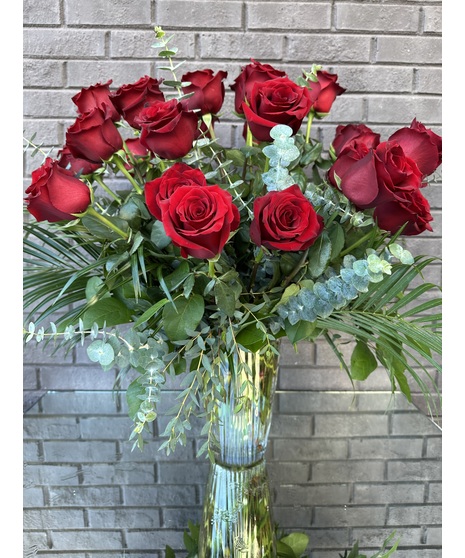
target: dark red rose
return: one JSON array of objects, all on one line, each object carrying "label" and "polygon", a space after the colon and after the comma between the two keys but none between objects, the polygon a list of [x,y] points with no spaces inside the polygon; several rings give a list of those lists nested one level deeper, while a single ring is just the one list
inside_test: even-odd
[{"label": "dark red rose", "polygon": [[161,202],[169,199],[177,189],[182,186],[207,186],[206,179],[202,171],[195,169],[184,163],[180,162],[176,162],[173,166],[168,169],[159,177],[146,183],[144,188],[147,207],[153,216],[158,220],[162,220]]},{"label": "dark red rose", "polygon": [[382,203],[404,196],[404,192],[414,190],[422,187],[422,176],[415,162],[406,156],[399,144],[395,142],[382,142],[374,149],[368,149],[363,145],[345,149],[330,169],[328,175],[330,182],[337,186],[334,174],[340,178],[340,188],[345,196],[360,209],[372,208]]},{"label": "dark red rose", "polygon": [[76,105],[78,109],[78,113],[81,115],[90,111],[95,108],[102,108],[106,105],[111,118],[114,122],[120,120],[120,115],[114,106],[111,100],[111,93],[109,87],[113,80],[110,80],[104,84],[98,83],[89,87],[81,89],[82,90],[71,99]]},{"label": "dark red rose", "polygon": [[[150,155],[146,147],[142,146],[140,142],[140,137],[135,137],[131,138],[125,140],[126,149],[129,153],[132,158],[136,159],[141,157],[145,157]],[[124,165],[127,170],[130,170],[133,166],[132,162],[130,163],[125,163]],[[127,158],[131,161],[130,157]]]},{"label": "dark red rose", "polygon": [[400,234],[408,236],[419,235],[426,230],[433,231],[429,223],[433,220],[430,211],[430,207],[428,202],[418,189],[406,191],[394,201],[391,201],[378,205],[374,211],[373,217],[380,228],[393,234],[397,233],[403,225],[407,224]]},{"label": "dark red rose", "polygon": [[91,174],[102,166],[98,163],[93,163],[85,159],[77,158],[74,157],[67,146],[64,146],[58,153],[58,162],[59,166],[66,169],[71,171],[75,175],[82,175]]},{"label": "dark red rose", "polygon": [[332,143],[336,156],[338,156],[348,147],[354,147],[357,149],[357,145],[362,145],[369,149],[377,146],[380,142],[380,134],[373,132],[370,128],[363,124],[351,124],[347,125],[337,125],[335,137]]},{"label": "dark red rose", "polygon": [[189,256],[201,259],[211,259],[220,254],[229,238],[230,233],[238,228],[240,221],[239,209],[233,203],[231,194],[216,185],[201,186],[196,184],[192,185],[181,186],[174,191],[170,198],[161,202],[162,212],[162,221],[167,236],[171,238],[173,244],[181,248],[181,256],[185,258]]},{"label": "dark red rose", "polygon": [[90,189],[70,171],[59,166],[58,161],[47,158],[42,166],[33,171],[31,184],[26,190],[27,197],[25,201],[28,211],[39,221],[55,222],[65,220],[72,220],[76,218],[74,214],[84,213],[91,201]]},{"label": "dark red rose", "polygon": [[206,69],[186,73],[182,77],[182,82],[189,82],[192,84],[182,88],[183,94],[194,93],[191,97],[181,100],[181,102],[185,110],[190,110],[199,109],[201,115],[208,114],[218,114],[224,102],[225,90],[223,81],[227,76],[227,72],[219,71],[215,76],[211,69]]},{"label": "dark red rose", "polygon": [[332,74],[326,71],[319,70],[316,75],[318,82],[308,81],[310,89],[310,95],[312,102],[312,111],[320,115],[324,115],[330,112],[333,103],[336,97],[340,95],[346,91],[346,89],[340,86],[337,82],[338,77],[337,74]]},{"label": "dark red rose", "polygon": [[284,71],[278,70],[267,64],[263,64],[251,58],[251,63],[241,68],[241,72],[236,78],[234,82],[230,87],[235,93],[235,111],[239,114],[243,114],[242,103],[249,100],[254,83],[261,83],[275,78],[286,77],[286,73]]},{"label": "dark red rose", "polygon": [[303,120],[309,113],[312,103],[309,90],[296,84],[287,77],[273,79],[262,83],[254,83],[250,97],[250,106],[244,102],[242,106],[247,123],[254,138],[260,141],[271,141],[270,130],[278,124],[284,124],[292,128],[294,135],[300,128]]},{"label": "dark red rose", "polygon": [[140,130],[140,126],[137,121],[137,117],[142,109],[154,103],[160,102],[164,102],[165,98],[163,92],[159,89],[163,79],[158,80],[146,75],[142,77],[134,83],[121,86],[118,90],[111,95],[111,100],[121,116],[127,121],[129,125]]},{"label": "dark red rose", "polygon": [[111,110],[108,110],[108,106],[105,104],[103,109],[97,107],[86,113],[78,117],[74,123],[68,129],[66,133],[66,144],[69,150],[74,157],[84,159],[96,163],[109,159],[115,152],[122,148],[123,144],[122,138],[117,128],[111,118]]},{"label": "dark red rose", "polygon": [[194,112],[184,110],[181,103],[174,99],[169,101],[156,103],[145,108],[141,111],[137,120],[141,127],[141,134],[140,138],[141,144],[161,158],[166,159],[176,159],[185,156],[191,149],[195,138],[197,134],[198,118]]},{"label": "dark red rose", "polygon": [[324,227],[323,218],[316,213],[310,202],[302,193],[298,185],[294,185],[281,191],[272,191],[261,197],[254,199],[254,216],[250,228],[250,238],[256,245],[265,247],[269,249],[276,249],[286,251],[295,251],[304,250],[310,247],[322,232]]},{"label": "dark red rose", "polygon": [[423,124],[414,119],[409,128],[405,127],[400,129],[390,136],[389,140],[395,141],[400,144],[406,156],[414,160],[421,172],[425,177],[433,173],[442,162],[442,138],[431,130],[426,128]]}]

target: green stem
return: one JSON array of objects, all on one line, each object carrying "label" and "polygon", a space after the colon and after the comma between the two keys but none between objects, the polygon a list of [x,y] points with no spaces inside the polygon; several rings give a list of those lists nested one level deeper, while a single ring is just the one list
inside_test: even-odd
[{"label": "green stem", "polygon": [[100,176],[95,176],[94,178],[97,183],[112,197],[113,197],[116,202],[121,205],[122,204],[122,200],[118,195],[111,191],[111,190],[103,181]]},{"label": "green stem", "polygon": [[310,140],[310,135],[312,124],[314,117],[314,112],[311,110],[308,115],[307,125],[306,132],[306,143],[308,144]]},{"label": "green stem", "polygon": [[299,261],[295,267],[292,271],[285,279],[282,284],[283,288],[287,287],[292,280],[297,274],[304,265],[308,254],[309,249],[306,249],[302,255]]},{"label": "green stem", "polygon": [[215,278],[216,277],[215,272],[215,262],[214,260],[210,260],[208,261],[209,269],[208,274],[211,278]]},{"label": "green stem", "polygon": [[351,246],[340,252],[339,256],[342,257],[352,252],[352,250],[362,244],[373,235],[371,230],[370,232],[366,234],[358,240],[351,245]]},{"label": "green stem", "polygon": [[129,236],[128,234],[115,225],[110,221],[102,215],[95,210],[92,206],[89,206],[85,213],[94,217],[100,221],[106,226],[115,232],[124,239],[127,240]]},{"label": "green stem", "polygon": [[139,185],[125,167],[123,162],[120,158],[120,157],[116,155],[113,159],[114,162],[117,167],[124,175],[130,182],[138,194],[142,194],[143,192],[142,188]]},{"label": "green stem", "polygon": [[253,138],[252,133],[249,126],[247,124],[246,146],[252,147],[253,145]]}]

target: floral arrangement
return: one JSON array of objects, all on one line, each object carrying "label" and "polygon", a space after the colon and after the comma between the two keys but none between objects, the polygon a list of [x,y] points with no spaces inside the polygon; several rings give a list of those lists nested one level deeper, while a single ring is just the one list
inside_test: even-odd
[{"label": "floral arrangement", "polygon": [[[192,415],[205,417],[205,435],[216,418],[212,401],[223,382],[219,366],[234,350],[279,352],[279,339],[286,338],[293,344],[324,337],[352,381],[363,381],[380,365],[387,371],[393,389],[411,398],[410,379],[417,383],[427,398],[435,388],[429,369],[440,370],[441,337],[438,287],[421,279],[424,268],[437,259],[433,256],[413,255],[403,247],[402,238],[432,230],[430,207],[422,191],[441,162],[442,138],[415,119],[385,139],[360,122],[338,126],[328,154],[312,135],[312,122],[325,117],[344,90],[336,76],[315,65],[294,80],[279,69],[252,59],[229,85],[235,98],[235,115],[243,126],[243,146],[235,148],[221,146],[215,134],[225,96],[227,72],[207,69],[177,74],[181,64],[173,61],[177,51],[163,30],[157,27],[154,47],[163,61],[159,69],[172,79],[145,77],[111,91],[111,81],[86,87],[73,97],[78,113],[74,123],[66,130],[66,143],[55,158],[29,139],[25,147],[44,154],[44,162],[34,171],[25,197],[26,216],[24,242],[25,263],[24,302],[28,315],[24,341],[36,340],[68,349],[86,340],[88,357],[106,370],[118,369],[118,383],[128,376],[127,402],[134,427],[130,438],[142,449],[145,432],[156,418],[166,377],[183,375],[183,388],[165,432],[168,453],[185,440]],[[348,363],[340,346],[350,340],[355,344]]]}]

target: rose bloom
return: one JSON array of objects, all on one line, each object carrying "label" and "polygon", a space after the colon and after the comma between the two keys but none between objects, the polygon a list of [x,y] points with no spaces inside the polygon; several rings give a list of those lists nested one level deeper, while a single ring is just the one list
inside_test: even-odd
[{"label": "rose bloom", "polygon": [[281,191],[272,191],[254,201],[254,216],[250,228],[250,238],[258,246],[263,246],[269,249],[276,249],[286,251],[296,251],[305,250],[311,246],[322,232],[324,227],[323,218],[316,213],[310,202],[302,193],[298,185],[294,185]]},{"label": "rose bloom", "polygon": [[146,203],[149,210],[154,217],[158,220],[162,220],[161,203],[171,197],[178,187],[185,186],[207,186],[205,175],[200,170],[193,168],[182,162],[176,162],[173,166],[168,169],[159,177],[146,183],[144,190]]},{"label": "rose bloom", "polygon": [[208,114],[218,114],[224,102],[225,90],[223,81],[227,76],[227,72],[219,71],[215,76],[211,69],[206,69],[186,73],[182,77],[182,82],[189,82],[192,84],[181,88],[184,94],[190,93],[194,92],[193,96],[180,100],[185,110],[190,110],[199,109],[201,115]]},{"label": "rose bloom", "polygon": [[79,158],[75,158],[71,153],[68,147],[66,145],[58,152],[58,156],[57,158],[59,166],[66,169],[71,171],[75,175],[85,175],[90,174],[94,172],[102,166],[98,163],[93,163],[85,159]]},{"label": "rose bloom", "polygon": [[153,104],[143,109],[136,120],[141,125],[141,133],[140,140],[141,144],[161,158],[166,159],[176,159],[185,156],[191,149],[195,138],[197,134],[198,118],[194,112],[184,110],[181,103],[175,99],[172,100]]},{"label": "rose bloom", "polygon": [[102,160],[107,160],[117,151],[123,147],[123,141],[121,136],[111,117],[111,110],[108,105],[104,105],[102,109],[97,107],[86,113],[78,117],[74,123],[68,129],[66,133],[66,145],[73,156],[79,159],[85,159],[94,163],[101,163]]},{"label": "rose bloom", "polygon": [[134,83],[121,86],[117,91],[112,94],[111,99],[118,112],[126,121],[131,126],[137,129],[140,129],[137,119],[141,110],[147,106],[159,102],[164,102],[165,98],[163,92],[159,89],[163,79],[158,80],[146,75],[142,77]]},{"label": "rose bloom", "polygon": [[317,82],[309,81],[310,95],[312,102],[312,111],[319,115],[324,115],[330,112],[333,103],[336,98],[347,90],[337,83],[338,76],[322,70],[317,72]]},{"label": "rose bloom", "polygon": [[420,122],[414,119],[409,128],[405,127],[398,130],[390,136],[389,140],[398,142],[407,156],[414,160],[425,177],[433,173],[442,162],[442,138],[426,127]]},{"label": "rose bloom", "polygon": [[73,172],[62,168],[57,161],[48,157],[40,168],[33,170],[31,184],[26,190],[27,197],[25,199],[27,210],[39,221],[46,221],[53,222],[76,219],[74,214],[83,213],[90,204],[91,200],[90,190],[82,181],[75,177]]},{"label": "rose bloom", "polygon": [[337,157],[348,147],[356,147],[362,145],[369,149],[374,148],[380,143],[380,134],[373,132],[370,128],[363,124],[350,124],[346,125],[337,125],[336,132],[333,142],[332,140],[332,147]]},{"label": "rose bloom", "polygon": [[72,101],[76,104],[79,114],[81,115],[90,111],[95,108],[103,108],[106,104],[111,120],[116,121],[120,120],[120,115],[114,106],[111,100],[111,93],[109,87],[113,80],[110,80],[104,84],[98,83],[89,87],[81,89],[79,93],[72,97]]},{"label": "rose bloom", "polygon": [[242,103],[250,98],[253,86],[256,83],[261,83],[275,78],[286,77],[286,73],[284,71],[278,70],[267,64],[263,64],[251,58],[251,63],[241,68],[241,72],[236,78],[234,82],[230,87],[235,93],[235,111],[239,114],[243,114]]},{"label": "rose bloom", "polygon": [[375,149],[367,149],[366,146],[360,145],[356,148],[346,148],[338,158],[328,172],[328,177],[331,183],[337,186],[335,174],[341,179],[339,187],[345,196],[360,209],[377,207],[377,205],[404,195],[405,190],[414,190],[422,187],[422,175],[415,162],[405,155],[401,146],[393,141],[380,143]]},{"label": "rose bloom", "polygon": [[402,197],[398,196],[395,200],[378,205],[374,211],[373,216],[379,227],[385,231],[389,231],[392,235],[396,233],[405,225],[405,227],[402,231],[401,235],[411,236],[420,234],[426,230],[433,231],[429,223],[433,220],[430,211],[430,207],[428,202],[418,189],[405,191]]},{"label": "rose bloom", "polygon": [[303,120],[308,114],[312,105],[309,90],[296,84],[287,77],[273,79],[262,83],[254,83],[250,97],[250,106],[244,102],[242,106],[247,123],[255,139],[259,141],[271,141],[270,130],[278,124],[284,124],[292,128],[294,135],[300,129]]},{"label": "rose bloom", "polygon": [[240,216],[238,208],[233,203],[231,194],[216,185],[201,186],[196,184],[178,187],[169,198],[161,202],[162,214],[162,222],[167,236],[171,238],[172,242],[181,249],[181,256],[185,258],[189,256],[201,259],[211,259],[220,254],[229,238],[230,234],[238,228],[240,223]]}]

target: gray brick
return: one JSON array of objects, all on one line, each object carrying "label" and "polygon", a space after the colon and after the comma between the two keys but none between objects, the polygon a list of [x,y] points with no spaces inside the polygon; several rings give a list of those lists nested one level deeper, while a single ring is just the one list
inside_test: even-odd
[{"label": "gray brick", "polygon": [[37,532],[24,532],[23,535],[23,544],[25,551],[25,556],[27,556],[29,551],[33,556],[39,551],[48,549],[47,537],[47,533]]},{"label": "gray brick", "polygon": [[116,452],[116,446],[114,442],[90,441],[89,442],[83,441],[44,441],[44,452],[46,461],[52,462],[67,463],[75,462],[78,463],[92,462],[95,458],[93,456],[98,454],[102,461],[111,460],[115,458]]},{"label": "gray brick", "polygon": [[171,502],[176,502],[178,506],[191,505],[196,502],[196,488],[193,484],[180,486],[176,485],[166,485],[160,485],[148,487],[128,486],[123,487],[125,501],[126,505],[143,506],[151,506],[162,505]]},{"label": "gray brick", "polygon": [[24,95],[24,113],[26,117],[43,118],[49,117],[58,118],[67,118],[74,119],[77,115],[76,108],[71,99],[75,92],[54,90],[25,90]]},{"label": "gray brick", "polygon": [[134,9],[134,3],[130,0],[82,0],[78,3],[72,2],[65,2],[65,20],[68,25],[94,25],[98,26],[107,25],[115,25],[115,23],[122,22],[126,25],[151,24],[151,19],[150,0],[138,0],[137,9]]},{"label": "gray brick", "polygon": [[406,481],[435,480],[441,480],[441,463],[437,461],[424,460],[398,461],[387,462],[387,475],[388,480]]},{"label": "gray brick", "polygon": [[387,524],[390,525],[423,525],[440,524],[442,517],[442,509],[440,505],[408,505],[400,506],[390,505]]},{"label": "gray brick", "polygon": [[288,413],[292,414],[299,413],[307,413],[320,412],[323,408],[326,413],[349,411],[354,396],[350,393],[329,393],[309,392],[305,393],[299,392],[283,392],[278,394],[279,408],[280,413]]},{"label": "gray brick", "polygon": [[[308,532],[311,538],[311,547],[316,549],[333,548],[332,554],[334,557],[334,549],[342,549],[348,546],[349,538],[349,530],[342,528],[320,528],[322,529],[312,527]],[[312,550],[312,555],[314,554]]]},{"label": "gray brick", "polygon": [[383,33],[396,32],[406,32],[415,33],[419,28],[420,12],[419,8],[415,6],[401,5],[390,6],[384,4],[376,5],[349,3],[338,3],[336,10],[336,28],[341,30],[362,31],[368,31],[372,33],[379,31]]},{"label": "gray brick", "polygon": [[67,486],[80,484],[80,474],[77,466],[55,465],[41,464],[35,465],[29,465],[23,472],[24,483],[29,487],[36,485],[44,485],[46,486],[50,484],[57,485],[63,485]]},{"label": "gray brick", "polygon": [[298,35],[290,34],[287,38],[286,60],[293,61],[302,61],[309,65],[316,63],[325,65],[328,64],[342,62],[349,62],[368,63],[370,60],[370,50],[371,40],[370,36],[356,35],[332,34]]},{"label": "gray brick", "polygon": [[370,483],[363,483],[357,482],[354,486],[354,492],[353,501],[357,504],[381,504],[394,503],[398,504],[415,503],[422,503],[424,498],[425,488],[423,483],[398,483],[394,482],[388,483],[382,483],[378,482]]},{"label": "gray brick", "polygon": [[315,344],[312,342],[301,342],[297,344],[296,349],[288,340],[282,340],[280,348],[280,363],[286,367],[303,366],[307,367],[315,362]]},{"label": "gray brick", "polygon": [[63,87],[64,64],[61,61],[49,60],[25,59],[23,66],[23,83],[24,87],[41,87],[44,83],[49,87]]},{"label": "gray brick", "polygon": [[55,57],[65,59],[95,57],[103,56],[105,43],[104,38],[104,31],[88,29],[81,29],[77,30],[67,29],[24,29],[23,36],[24,41],[23,52],[23,56]]},{"label": "gray brick", "polygon": [[106,83],[110,80],[114,81],[110,86],[112,91],[121,85],[133,83],[140,79],[143,75],[151,75],[151,61],[143,61],[85,60],[76,60],[68,62],[67,66],[68,86],[79,88],[81,84],[88,86],[98,83]]},{"label": "gray brick", "polygon": [[42,488],[26,486],[23,492],[23,504],[25,508],[34,507],[40,507],[44,506],[44,497]]},{"label": "gray brick", "polygon": [[155,468],[156,466],[154,459],[146,463],[130,462],[122,462],[99,464],[85,464],[82,468],[81,476],[83,485],[115,484],[119,485],[128,484],[145,484],[152,485],[156,480]]},{"label": "gray brick", "polygon": [[41,509],[30,509],[24,510],[23,520],[24,528],[27,529],[71,529],[84,528],[85,526],[83,510],[71,510],[55,509],[43,508]]},{"label": "gray brick", "polygon": [[330,481],[335,483],[346,482],[354,482],[358,480],[365,482],[376,481],[383,478],[384,472],[384,462],[380,461],[358,461],[354,460],[350,461],[345,460],[343,461],[322,462],[316,463],[312,466],[312,474],[311,481],[317,483]]},{"label": "gray brick", "polygon": [[120,489],[116,486],[104,486],[96,487],[76,486],[68,487],[54,486],[49,488],[49,495],[50,505],[54,507],[68,507],[116,506],[121,503]]},{"label": "gray brick", "polygon": [[283,50],[282,42],[282,38],[275,38],[271,35],[254,33],[215,33],[203,32],[199,34],[200,53],[202,58],[220,58],[229,59],[234,58],[244,60],[245,64],[250,63],[250,57],[263,62],[269,60],[281,58]]},{"label": "gray brick", "polygon": [[53,418],[45,418],[40,421],[41,422],[24,420],[24,424],[23,435],[25,439],[58,439],[75,438],[78,436],[79,428],[74,418],[66,419],[61,418],[59,422]]},{"label": "gray brick", "polygon": [[349,484],[327,484],[305,485],[286,485],[282,484],[277,492],[276,499],[274,502],[275,505],[291,505],[295,506],[310,505],[343,505],[349,503],[350,493],[350,488]]},{"label": "gray brick", "polygon": [[97,549],[105,550],[109,548],[123,548],[122,543],[122,533],[118,531],[102,530],[94,531],[87,529],[88,530],[60,531],[52,531],[51,535],[54,549],[59,550],[74,550],[78,549],[87,550]]},{"label": "gray brick", "polygon": [[338,66],[332,68],[332,72],[338,74],[338,83],[342,86],[346,88],[348,93],[372,92],[387,93],[409,93],[412,91],[413,77],[413,69],[409,67],[380,66]]},{"label": "gray brick", "polygon": [[395,435],[400,434],[417,434],[420,432],[424,434],[438,435],[438,430],[436,426],[426,419],[422,414],[416,413],[400,413],[392,415],[391,433]]},{"label": "gray brick", "polygon": [[24,0],[23,5],[23,23],[26,25],[39,25],[44,24],[48,25],[53,24],[60,24],[60,4],[59,0]]},{"label": "gray brick", "polygon": [[190,485],[195,478],[195,483],[205,483],[210,469],[210,463],[206,461],[207,462],[190,462],[178,463],[166,462],[158,464],[159,478],[159,482],[163,484]]},{"label": "gray brick", "polygon": [[428,482],[427,493],[427,501],[433,503],[441,503],[442,501],[442,486],[441,482]]},{"label": "gray brick", "polygon": [[315,417],[315,435],[325,437],[355,437],[363,435],[366,436],[381,436],[388,434],[388,417],[384,415],[363,414],[351,415],[344,414],[338,415],[321,415],[317,414]]},{"label": "gray brick", "polygon": [[311,436],[312,428],[312,416],[295,416],[274,414],[272,421],[270,431],[270,437],[278,436],[281,438],[301,437],[305,438]]},{"label": "gray brick", "polygon": [[423,440],[420,438],[383,438],[371,438],[367,439],[363,438],[350,440],[350,456],[367,459],[402,459],[415,458],[420,459],[422,456]]},{"label": "gray brick", "polygon": [[386,122],[399,123],[408,121],[415,117],[426,126],[430,128],[432,124],[440,122],[441,118],[441,99],[439,98],[417,96],[412,98],[403,98],[395,96],[377,96],[379,95],[368,98],[368,119],[374,122]]},{"label": "gray brick", "polygon": [[291,10],[288,4],[281,2],[252,2],[247,4],[248,16],[248,29],[300,29],[304,30],[315,29],[329,29],[331,22],[331,6],[327,4],[313,2],[310,4],[306,2],[294,2]]},{"label": "gray brick", "polygon": [[[23,136],[30,140],[36,133],[34,140],[35,144],[41,144],[44,146],[54,146],[62,144],[63,137],[61,130],[60,122],[56,120],[33,120],[25,119],[23,123]],[[32,157],[30,155],[32,148],[27,157],[28,167],[37,168],[42,164],[43,158],[39,155]],[[35,362],[28,350],[25,354],[24,358],[24,362]],[[26,171],[27,175],[30,176],[30,171]]]},{"label": "gray brick", "polygon": [[81,419],[79,424],[82,439],[101,440],[119,440],[128,438],[132,429],[133,425],[132,421],[126,416],[116,417],[86,417]]},{"label": "gray brick", "polygon": [[428,545],[432,545],[436,546],[441,547],[443,540],[442,528],[440,527],[436,527],[430,526],[426,529],[427,537],[426,542]]},{"label": "gray brick", "polygon": [[154,542],[152,533],[148,532],[128,532],[126,537],[129,548],[145,549],[149,550],[152,555],[154,550],[160,550],[165,551],[165,547],[168,545],[175,550],[181,550],[185,548],[183,541],[183,532],[179,530],[161,529],[156,532],[156,542]]},{"label": "gray brick", "polygon": [[41,387],[46,389],[51,388],[65,390],[87,389],[98,390],[111,390],[114,384],[115,378],[114,372],[106,372],[99,368],[70,365],[64,369],[57,364],[57,366],[42,366],[40,369],[40,383]]},{"label": "gray brick", "polygon": [[344,95],[337,97],[332,107],[328,117],[326,117],[328,122],[347,123],[364,121],[364,105],[363,98],[356,96]]},{"label": "gray brick", "polygon": [[159,0],[157,4],[157,20],[159,25],[172,28],[185,27],[196,29],[202,28],[219,29],[228,29],[241,28],[242,22],[242,2],[237,1],[228,1],[219,3],[210,1],[164,0]]},{"label": "gray brick", "polygon": [[287,483],[298,484],[304,484],[309,479],[309,464],[304,462],[289,461],[285,461],[285,459],[278,459],[275,461],[267,458],[267,470],[270,487],[279,486],[284,477]]},{"label": "gray brick", "polygon": [[89,414],[93,416],[103,414],[114,414],[117,410],[117,402],[115,401],[111,392],[87,392],[63,392],[47,393],[41,401],[42,413],[47,414],[81,415]]},{"label": "gray brick", "polygon": [[200,524],[202,517],[202,506],[200,505],[196,507],[187,507],[179,508],[163,507],[162,512],[162,524],[164,528],[175,529],[179,527],[180,525],[187,526],[189,521]]},{"label": "gray brick", "polygon": [[[139,59],[147,59],[156,61],[159,50],[155,49],[151,46],[155,41],[155,35],[153,31],[144,31],[140,29],[127,30],[125,29],[112,29],[110,32],[110,56],[113,58],[131,59],[135,60]],[[195,55],[195,36],[191,33],[176,31],[175,36],[172,41],[173,46],[179,47],[176,58],[180,60],[193,58]],[[157,65],[162,61],[158,58]]]},{"label": "gray brick", "polygon": [[415,92],[422,94],[432,94],[441,95],[442,91],[442,68],[433,68],[421,67],[416,70],[416,88]]},{"label": "gray brick", "polygon": [[[380,548],[386,538],[393,532],[393,528],[387,528],[378,527],[374,528],[353,528],[352,535],[355,540],[363,541],[362,546]],[[396,535],[393,540],[401,539],[400,545],[417,545],[421,544],[422,532],[421,528],[408,527],[404,527],[396,530]]]},{"label": "gray brick", "polygon": [[415,64],[424,63],[430,65],[441,63],[442,53],[442,46],[441,39],[436,37],[402,37],[401,41],[399,37],[391,36],[380,36],[378,39],[378,46],[376,60],[378,62],[404,63]]},{"label": "gray brick", "polygon": [[98,509],[93,508],[88,511],[88,525],[93,529],[152,529],[160,527],[160,514],[159,510],[155,508],[133,507],[126,507],[117,509]]},{"label": "gray brick", "polygon": [[315,506],[314,513],[314,520],[311,527],[343,527],[348,526],[352,527],[357,526],[367,526],[384,525],[385,517],[386,513],[385,506],[364,506],[348,505],[333,507],[323,507]]},{"label": "gray brick", "polygon": [[295,440],[291,439],[285,440],[277,439],[273,441],[273,459],[282,460],[290,459],[316,461],[322,461],[338,459],[346,459],[348,455],[348,442],[345,440],[333,440],[311,439]]},{"label": "gray brick", "polygon": [[39,450],[38,443],[36,442],[23,442],[23,459],[28,462],[37,462],[39,459]]},{"label": "gray brick", "polygon": [[424,20],[424,31],[427,33],[441,33],[442,31],[443,20],[442,19],[442,6],[423,6]]}]

